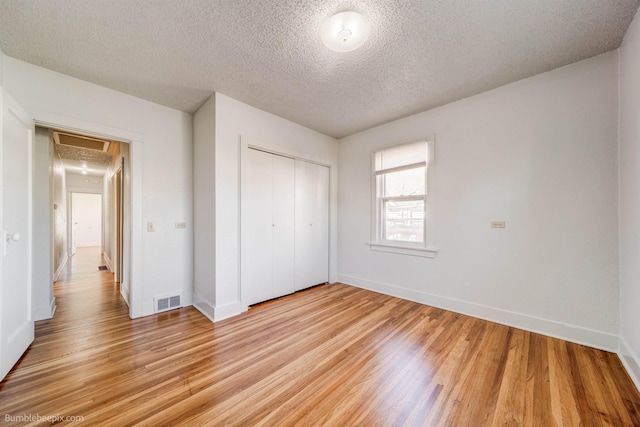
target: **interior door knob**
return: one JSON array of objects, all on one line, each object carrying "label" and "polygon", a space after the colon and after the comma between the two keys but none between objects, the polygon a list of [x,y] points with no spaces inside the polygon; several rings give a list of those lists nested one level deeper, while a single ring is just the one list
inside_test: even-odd
[{"label": "interior door knob", "polygon": [[20,236],[19,233],[15,233],[11,234],[12,233],[6,233],[6,240],[9,241],[18,241],[20,240]]}]

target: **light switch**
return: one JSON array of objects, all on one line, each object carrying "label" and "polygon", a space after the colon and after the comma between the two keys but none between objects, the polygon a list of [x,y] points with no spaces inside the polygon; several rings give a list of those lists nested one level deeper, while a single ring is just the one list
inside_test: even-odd
[{"label": "light switch", "polygon": [[178,229],[186,229],[186,222],[176,222],[175,224],[175,228]]},{"label": "light switch", "polygon": [[491,228],[505,228],[506,226],[506,221],[491,221]]}]

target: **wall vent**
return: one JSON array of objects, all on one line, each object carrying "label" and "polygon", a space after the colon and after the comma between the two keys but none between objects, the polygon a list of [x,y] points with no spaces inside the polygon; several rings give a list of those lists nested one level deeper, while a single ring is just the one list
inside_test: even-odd
[{"label": "wall vent", "polygon": [[181,297],[180,293],[175,295],[171,295],[160,297],[155,297],[154,300],[155,312],[157,313],[166,311],[182,307],[181,302]]}]

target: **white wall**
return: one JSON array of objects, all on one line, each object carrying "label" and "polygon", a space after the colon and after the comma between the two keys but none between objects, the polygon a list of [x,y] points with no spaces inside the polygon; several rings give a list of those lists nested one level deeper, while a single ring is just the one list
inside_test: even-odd
[{"label": "white wall", "polygon": [[[603,348],[616,349],[618,321],[616,146],[617,134],[617,54],[612,52],[527,79],[438,108],[350,136],[339,141],[340,184],[339,191],[339,281],[469,314]],[[435,244],[440,253],[433,259],[371,251],[366,244],[370,237],[371,151],[379,147],[416,140],[435,133],[436,178],[435,189]],[[490,220],[506,220],[506,229],[490,229]]]},{"label": "white wall", "polygon": [[51,216],[53,211],[52,188],[50,181],[52,148],[50,142],[48,129],[36,127],[34,139],[33,210],[33,260],[32,283],[32,307],[34,320],[39,320],[51,318],[55,307],[52,285],[53,281],[52,228]]},{"label": "white wall", "polygon": [[620,315],[621,342],[620,355],[639,389],[640,386],[640,209],[640,15],[636,15],[625,37],[619,52],[619,181],[620,213],[619,217],[620,261]]},{"label": "white wall", "polygon": [[194,238],[194,304],[210,318],[214,319],[215,295],[215,261],[216,257],[215,246],[215,173],[213,165],[215,165],[215,130],[216,126],[215,103],[216,94],[213,94],[200,108],[194,115]]},{"label": "white wall", "polygon": [[[59,117],[81,123],[88,123],[106,129],[114,129],[125,134],[141,135],[142,150],[138,157],[132,160],[142,169],[141,180],[132,182],[135,188],[141,190],[141,197],[131,201],[141,207],[141,218],[134,218],[134,234],[141,233],[141,253],[132,254],[139,260],[139,270],[135,276],[133,285],[138,287],[142,304],[139,314],[145,315],[153,313],[153,296],[178,291],[183,293],[183,303],[190,304],[192,287],[192,268],[193,242],[191,229],[175,229],[175,221],[190,223],[192,218],[193,189],[192,184],[192,119],[191,115],[39,67],[5,56],[4,61],[4,86],[22,106],[37,119]],[[157,231],[153,233],[146,232],[146,221],[155,221]]]},{"label": "white wall", "polygon": [[[257,140],[266,148],[331,165],[330,264],[330,280],[336,280],[337,273],[337,141],[332,138],[245,104],[221,94],[214,96],[215,106],[211,106],[212,99],[203,107],[207,110],[201,115],[197,113],[195,118],[196,136],[195,147],[214,144],[215,175],[213,181],[205,176],[214,187],[215,201],[207,203],[216,210],[209,218],[215,222],[215,235],[209,230],[211,240],[215,237],[215,252],[195,253],[196,272],[200,265],[207,262],[215,262],[214,278],[208,282],[200,282],[197,286],[207,288],[209,293],[202,298],[215,303],[215,307],[198,307],[204,312],[218,320],[238,313],[247,309],[241,303],[240,286],[240,152],[241,137]],[[210,121],[215,114],[215,139],[211,140],[212,128],[204,129],[201,120]],[[209,142],[200,141],[201,136]],[[207,155],[209,160],[212,154],[208,151]],[[213,287],[216,295],[210,294]],[[196,199],[201,195],[196,192]]]},{"label": "white wall", "polygon": [[76,174],[70,173],[66,173],[66,186],[68,192],[88,193],[95,194],[102,194],[104,190],[103,176],[95,176]]}]

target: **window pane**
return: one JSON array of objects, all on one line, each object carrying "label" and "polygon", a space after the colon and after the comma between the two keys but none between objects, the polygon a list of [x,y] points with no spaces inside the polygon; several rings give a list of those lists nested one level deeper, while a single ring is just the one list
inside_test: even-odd
[{"label": "window pane", "polygon": [[424,242],[424,200],[400,201],[388,200],[383,202],[384,228],[384,237],[386,240],[397,241]]},{"label": "window pane", "polygon": [[425,195],[425,177],[426,167],[420,167],[418,168],[384,174],[383,182],[384,188],[383,193],[383,197],[405,196],[416,195]]}]

